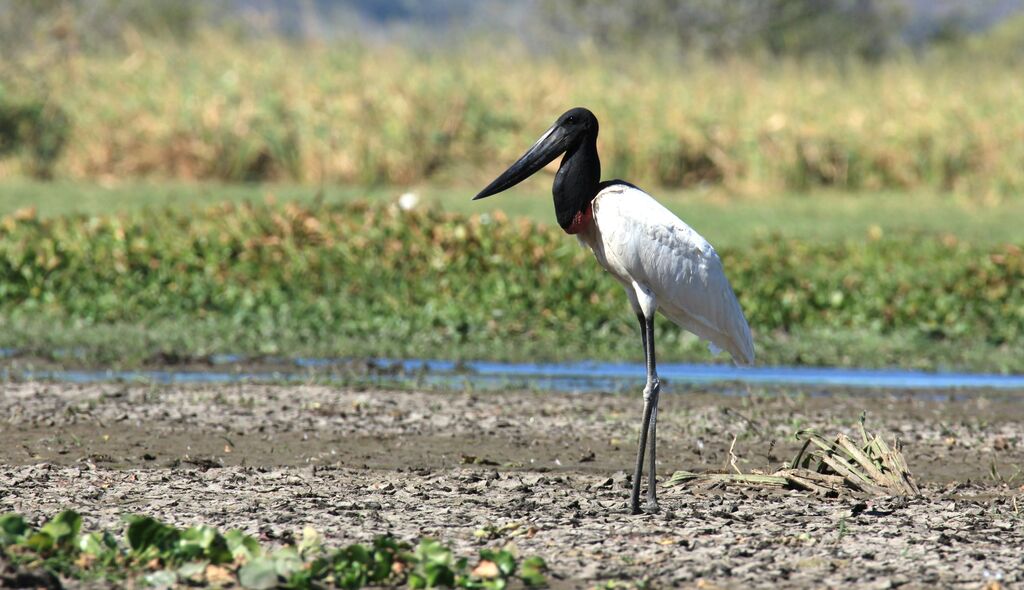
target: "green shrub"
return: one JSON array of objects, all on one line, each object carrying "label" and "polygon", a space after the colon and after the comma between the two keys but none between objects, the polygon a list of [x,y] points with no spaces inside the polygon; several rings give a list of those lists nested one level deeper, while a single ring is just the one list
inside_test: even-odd
[{"label": "green shrub", "polygon": [[251,589],[284,587],[299,590],[329,587],[352,589],[374,586],[421,588],[452,587],[486,590],[501,590],[514,580],[528,587],[545,585],[546,563],[536,556],[520,560],[509,550],[480,549],[476,567],[471,569],[468,558],[455,559],[451,550],[436,540],[422,539],[415,547],[389,536],[378,536],[370,546],[355,544],[331,551],[323,547],[321,534],[309,527],[302,532],[301,541],[272,551],[238,529],[222,533],[206,524],[180,529],[147,516],[129,515],[123,539],[108,531],[81,533],[82,516],[66,509],[38,529],[29,526],[21,515],[11,513],[0,516],[0,558],[13,564],[79,580],[103,580],[136,586],[222,586],[227,582]]},{"label": "green shrub", "polygon": [[[284,343],[324,353],[463,355],[527,357],[538,350],[585,357],[636,352],[634,327],[621,288],[575,242],[556,229],[500,216],[463,216],[432,210],[405,212],[394,207],[351,204],[311,208],[291,203],[280,205],[225,205],[203,210],[166,210],[114,216],[40,219],[25,211],[0,219],[0,318],[70,322],[80,326],[135,325],[218,326],[218,343],[230,351],[288,353]],[[913,235],[818,244],[775,237],[742,249],[722,249],[724,266],[761,345],[793,334],[812,331],[878,335],[907,334],[925,340],[984,344],[995,347],[1016,343],[1024,333],[1024,252],[1015,244],[981,249],[953,238]],[[662,351],[680,343],[681,330],[661,330]]]}]

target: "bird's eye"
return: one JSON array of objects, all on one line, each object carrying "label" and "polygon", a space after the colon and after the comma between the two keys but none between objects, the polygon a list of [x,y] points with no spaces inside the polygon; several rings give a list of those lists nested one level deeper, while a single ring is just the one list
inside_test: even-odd
[{"label": "bird's eye", "polygon": [[567,119],[567,122],[570,123],[575,123],[576,120],[575,117],[570,115]]}]

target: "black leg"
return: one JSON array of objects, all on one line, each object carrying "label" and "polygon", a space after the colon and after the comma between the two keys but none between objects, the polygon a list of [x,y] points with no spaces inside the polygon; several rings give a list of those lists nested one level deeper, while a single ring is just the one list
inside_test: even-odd
[{"label": "black leg", "polygon": [[656,495],[656,427],[659,401],[660,397],[660,381],[657,376],[654,334],[654,317],[645,322],[645,329],[648,354],[647,379],[647,384],[644,392],[645,402],[650,399],[651,410],[648,435],[649,453],[649,465],[648,474],[649,480],[647,494],[647,510],[652,511],[657,511],[658,507]]},{"label": "black leg", "polygon": [[[647,383],[643,392],[644,401],[642,422],[631,495],[630,509],[633,514],[639,514],[640,482],[642,475],[644,457],[649,434],[654,432],[652,418],[656,410],[660,385],[656,374],[653,318],[643,318],[642,338],[644,343],[647,371]],[[650,486],[648,492],[648,502],[656,508],[653,487],[655,483],[654,456],[654,447],[652,444],[652,458],[650,466]]]},{"label": "black leg", "polygon": [[656,513],[659,509],[656,491],[657,487],[656,474],[656,428],[658,409],[660,394],[660,384],[654,392],[651,404],[652,406],[648,437],[649,451],[649,456],[647,500],[647,511]]},{"label": "black leg", "polygon": [[642,426],[639,439],[637,456],[632,484],[630,507],[631,514],[640,514],[639,502],[643,465],[651,413],[651,405],[649,400],[645,394],[643,410]]}]

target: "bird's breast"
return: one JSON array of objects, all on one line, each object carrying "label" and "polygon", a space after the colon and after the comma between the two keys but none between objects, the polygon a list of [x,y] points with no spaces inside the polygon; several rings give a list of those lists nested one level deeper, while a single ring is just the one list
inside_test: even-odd
[{"label": "bird's breast", "polygon": [[589,225],[576,235],[582,245],[590,249],[594,255],[597,262],[618,280],[627,286],[632,282],[627,265],[620,255],[620,249],[613,243],[609,243],[609,233],[602,230],[600,217],[595,216]]}]

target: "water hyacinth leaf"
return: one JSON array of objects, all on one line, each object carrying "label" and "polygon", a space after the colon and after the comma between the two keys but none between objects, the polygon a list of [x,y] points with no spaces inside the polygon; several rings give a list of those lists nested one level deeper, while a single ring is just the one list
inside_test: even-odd
[{"label": "water hyacinth leaf", "polygon": [[176,543],[180,534],[178,530],[151,517],[145,516],[131,516],[126,519],[129,523],[127,537],[131,550],[137,554],[141,554],[150,550],[156,553],[168,550]]},{"label": "water hyacinth leaf", "polygon": [[452,568],[453,562],[453,557],[450,550],[434,539],[423,539],[416,547],[413,554],[417,563],[410,575],[410,585],[414,579],[417,584],[423,584],[419,587],[453,586],[455,580],[455,573]]},{"label": "water hyacinth leaf", "polygon": [[237,529],[233,529],[226,532],[224,536],[228,549],[234,559],[248,560],[253,558],[262,554],[262,549],[256,539]]},{"label": "water hyacinth leaf", "polygon": [[210,562],[206,560],[200,560],[198,561],[190,561],[183,564],[177,568],[176,572],[179,577],[186,579],[197,577],[204,574]]},{"label": "water hyacinth leaf", "polygon": [[178,544],[178,553],[180,558],[187,559],[198,557],[204,557],[214,564],[226,563],[232,561],[233,556],[223,536],[213,527],[203,525],[187,529],[181,534]]},{"label": "water hyacinth leaf", "polygon": [[143,579],[146,584],[147,585],[154,588],[171,588],[177,585],[178,577],[174,571],[166,570],[159,570],[145,575]]},{"label": "water hyacinth leaf", "polygon": [[78,534],[80,530],[82,521],[81,516],[76,512],[69,510],[62,512],[41,527],[40,532],[49,535],[57,545],[65,545],[71,542]]},{"label": "water hyacinth leaf", "polygon": [[23,539],[25,534],[31,529],[19,514],[11,513],[0,516],[0,544],[5,545],[15,543]]},{"label": "water hyacinth leaf", "polygon": [[500,550],[495,555],[495,562],[504,576],[511,576],[515,573],[516,567],[516,560],[512,553],[506,550]]},{"label": "water hyacinth leaf", "polygon": [[547,582],[544,573],[547,569],[547,564],[540,556],[530,556],[523,560],[519,576],[526,586],[533,587],[545,586]]},{"label": "water hyacinth leaf", "polygon": [[300,579],[305,579],[304,584],[324,578],[331,572],[331,561],[325,557],[319,557],[306,564],[304,568],[296,572],[289,578],[289,582],[294,588]]},{"label": "water hyacinth leaf", "polygon": [[341,554],[346,561],[369,567],[373,561],[373,557],[370,551],[364,546],[359,544],[355,544],[348,547],[341,552]]},{"label": "water hyacinth leaf", "polygon": [[367,582],[369,578],[366,570],[361,564],[348,562],[339,562],[334,565],[334,575],[335,581],[341,588],[362,588]]},{"label": "water hyacinth leaf", "polygon": [[323,537],[321,533],[312,527],[307,526],[303,529],[302,538],[298,547],[299,555],[306,556],[319,554],[322,550]]},{"label": "water hyacinth leaf", "polygon": [[295,547],[288,546],[277,550],[271,556],[277,572],[282,577],[288,578],[294,572],[302,568],[304,564],[304,561],[297,551]]},{"label": "water hyacinth leaf", "polygon": [[440,586],[449,586],[454,585],[455,579],[455,573],[449,566],[442,564],[428,564],[425,568],[425,579],[429,587]]},{"label": "water hyacinth leaf", "polygon": [[370,580],[379,581],[386,578],[378,576],[378,570],[376,562],[376,551],[373,556],[366,547],[358,544],[354,544],[336,552],[332,559],[335,576],[338,584],[345,588],[360,588]]},{"label": "water hyacinth leaf", "polygon": [[278,585],[278,569],[274,559],[269,557],[256,557],[245,564],[238,571],[239,584],[243,587],[252,590],[262,590],[274,588]]},{"label": "water hyacinth leaf", "polygon": [[313,568],[315,561],[305,568],[294,571],[287,577],[283,585],[289,589],[300,590],[312,589],[315,580],[317,579],[315,575],[317,571]]},{"label": "water hyacinth leaf", "polygon": [[[501,550],[483,549],[477,571],[469,572],[466,557],[455,559],[450,548],[433,539],[424,539],[414,548],[391,537],[377,537],[371,547],[357,544],[324,555],[317,535],[307,534],[306,550],[323,554],[313,560],[307,559],[296,546],[286,546],[267,556],[255,540],[235,530],[222,535],[212,527],[201,525],[182,530],[149,517],[131,516],[124,519],[130,524],[124,532],[127,548],[107,531],[70,535],[80,530],[81,518],[68,511],[51,520],[46,532],[33,530],[16,514],[2,518],[4,534],[10,537],[30,537],[24,541],[24,548],[46,558],[58,557],[58,561],[49,561],[61,575],[112,575],[120,580],[126,566],[134,573],[128,574],[128,582],[163,588],[183,584],[229,585],[236,580],[245,588],[286,587],[296,589],[317,588],[324,583],[344,588],[360,588],[370,585],[407,583],[410,588],[450,587],[481,588],[499,590],[506,588],[517,568],[515,552],[507,546]],[[526,586],[543,584],[544,560],[531,558],[524,561],[521,579]],[[63,548],[77,553],[77,559],[61,561]],[[247,557],[237,571],[234,566],[234,552]],[[224,560],[225,565],[216,565],[215,560]]]},{"label": "water hyacinth leaf", "polygon": [[50,535],[41,531],[37,531],[30,534],[24,542],[25,546],[39,553],[46,553],[55,547],[55,539]]},{"label": "water hyacinth leaf", "polygon": [[97,557],[101,557],[116,554],[117,546],[116,540],[108,531],[101,532],[93,532],[86,534],[80,536],[78,540],[78,549],[84,553]]},{"label": "water hyacinth leaf", "polygon": [[370,579],[377,582],[386,580],[391,576],[396,566],[401,570],[410,559],[407,553],[408,545],[390,537],[380,536],[373,541],[373,566]]},{"label": "water hyacinth leaf", "polygon": [[451,563],[452,557],[450,550],[445,547],[439,542],[433,539],[428,538],[421,541],[417,546],[415,550],[415,555],[420,562],[426,564],[434,564],[447,565]]},{"label": "water hyacinth leaf", "polygon": [[[515,557],[509,550],[501,550],[481,549],[480,554],[482,562],[487,562],[493,564],[498,571],[494,575],[499,575],[506,577],[513,575],[516,567]],[[495,577],[493,576],[484,576],[487,577]]]}]

